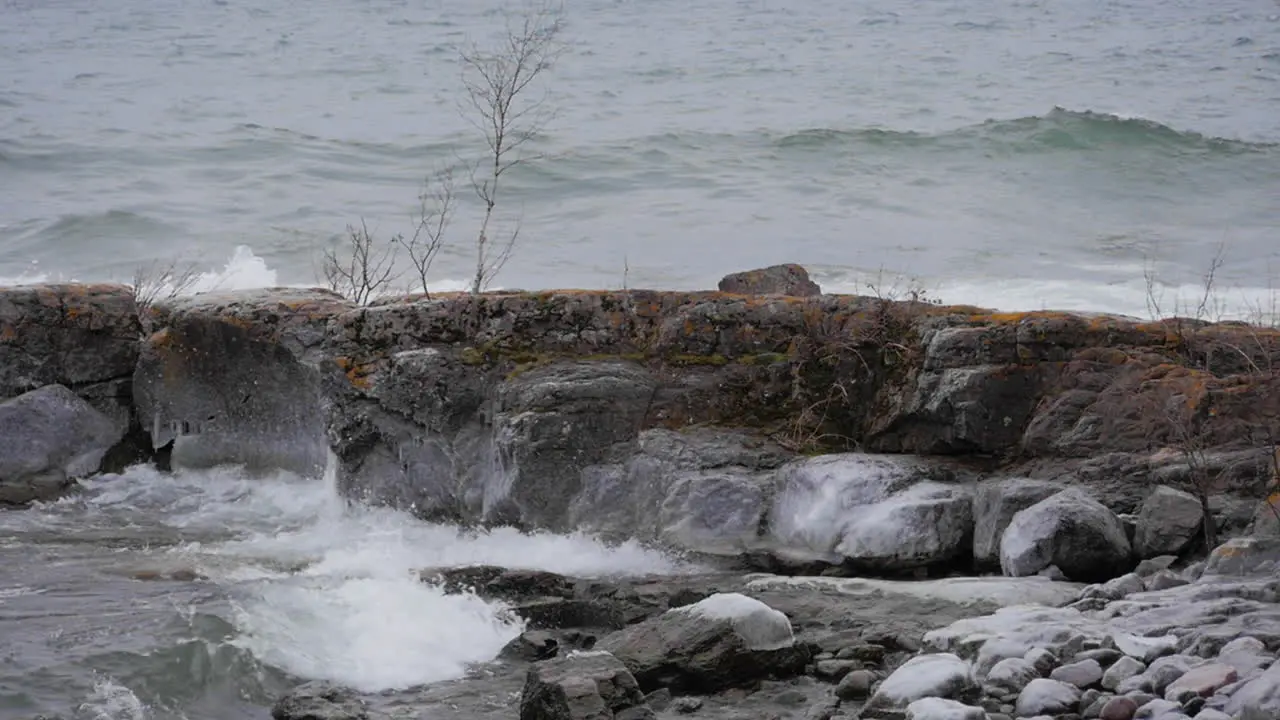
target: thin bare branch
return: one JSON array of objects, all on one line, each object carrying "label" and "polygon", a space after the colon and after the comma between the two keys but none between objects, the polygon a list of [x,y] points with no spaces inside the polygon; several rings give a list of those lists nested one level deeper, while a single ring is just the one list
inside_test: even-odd
[{"label": "thin bare branch", "polygon": [[428,276],[431,266],[444,245],[446,231],[452,221],[456,208],[455,185],[452,169],[447,169],[428,177],[419,196],[419,208],[415,221],[413,234],[407,239],[401,234],[392,239],[405,250],[410,260],[421,292],[429,298]]},{"label": "thin bare branch", "polygon": [[158,301],[173,299],[190,291],[200,278],[201,274],[196,263],[179,264],[176,260],[163,265],[157,261],[136,269],[131,283],[137,308],[141,311],[151,308]]},{"label": "thin bare branch", "polygon": [[359,305],[366,305],[387,289],[399,277],[394,267],[399,243],[394,240],[380,249],[362,218],[359,228],[348,225],[345,252],[341,253],[335,249],[325,249],[322,259],[322,271],[327,287]]}]

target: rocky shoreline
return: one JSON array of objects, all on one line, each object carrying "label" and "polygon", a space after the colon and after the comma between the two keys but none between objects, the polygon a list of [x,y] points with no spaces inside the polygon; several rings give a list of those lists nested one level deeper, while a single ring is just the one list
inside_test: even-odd
[{"label": "rocky shoreline", "polygon": [[[431,520],[635,539],[687,555],[728,574],[673,592],[646,606],[578,596],[582,580],[540,578],[538,606],[516,606],[537,633],[515,651],[529,667],[521,717],[635,717],[690,712],[729,717],[753,700],[681,700],[748,693],[726,676],[785,695],[804,677],[804,716],[910,717],[919,720],[1049,716],[1123,718],[1103,706],[1129,696],[1137,717],[1264,717],[1247,708],[1274,708],[1260,688],[1276,671],[1232,665],[1207,627],[1249,638],[1252,657],[1274,659],[1280,637],[1272,637],[1278,494],[1274,494],[1280,415],[1280,331],[1249,326],[1040,312],[1014,313],[869,297],[825,295],[794,265],[727,276],[718,292],[558,291],[396,298],[360,308],[325,290],[276,289],[204,294],[140,307],[128,286],[78,284],[0,289],[0,505],[20,506],[74,491],[76,478],[142,461],[196,467],[230,463],[315,476],[335,462],[342,492],[363,502],[392,504]],[[1040,609],[1017,609],[1018,602],[941,603],[906,642],[871,651],[811,640],[804,627],[818,586],[794,585],[795,602],[763,595],[750,571],[828,584],[882,576],[959,587],[976,573],[996,572],[1032,583],[1013,592]],[[1175,666],[1199,680],[1202,659],[1232,666],[1235,678],[1200,694],[1204,707],[1167,693]],[[1126,658],[1146,682],[1108,688],[1104,677]],[[1118,637],[1177,637],[1155,656]],[[865,707],[837,694],[848,676],[872,694]],[[893,677],[944,679],[923,695]],[[321,689],[320,704],[358,702],[337,689]],[[1177,613],[1192,613],[1188,626],[1144,621]],[[476,569],[469,588],[507,575]],[[1195,562],[1221,542],[1203,576]],[[1071,596],[1040,596],[1045,586],[1071,589]],[[1019,623],[1054,633],[1019,636]]]}]

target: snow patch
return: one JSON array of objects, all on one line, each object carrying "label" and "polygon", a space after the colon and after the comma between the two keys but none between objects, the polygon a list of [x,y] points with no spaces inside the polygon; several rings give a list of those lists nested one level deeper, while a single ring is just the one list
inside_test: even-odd
[{"label": "snow patch", "polygon": [[982,708],[963,704],[954,700],[932,697],[920,699],[907,705],[906,720],[985,720],[987,716]]},{"label": "snow patch", "polygon": [[715,620],[728,620],[734,630],[743,640],[748,649],[756,651],[776,650],[792,646],[794,639],[790,622],[785,614],[756,599],[737,593],[716,593],[697,603],[676,610]]}]

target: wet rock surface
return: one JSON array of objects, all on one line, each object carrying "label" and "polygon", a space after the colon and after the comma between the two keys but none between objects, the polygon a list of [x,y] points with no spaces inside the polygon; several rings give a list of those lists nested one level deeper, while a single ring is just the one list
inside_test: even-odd
[{"label": "wet rock surface", "polygon": [[0,403],[0,505],[20,505],[36,500],[50,500],[59,496],[69,488],[75,479],[98,471],[107,452],[123,438],[125,429],[70,390],[60,385],[48,385]]}]

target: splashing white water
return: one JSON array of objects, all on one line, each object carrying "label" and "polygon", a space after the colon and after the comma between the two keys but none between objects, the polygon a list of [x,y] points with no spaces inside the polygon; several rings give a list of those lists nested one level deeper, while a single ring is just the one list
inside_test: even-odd
[{"label": "splashing white water", "polygon": [[[633,544],[610,547],[584,535],[521,534],[509,528],[471,534],[449,526],[426,523],[398,510],[350,504],[337,495],[332,465],[323,481],[309,481],[289,476],[249,477],[231,467],[163,474],[149,468],[135,467],[124,474],[90,481],[87,494],[58,504],[91,503],[101,512],[136,512],[142,517],[159,519],[192,540],[171,549],[161,560],[177,568],[190,568],[222,587],[231,599],[238,644],[265,662],[304,678],[328,680],[371,693],[460,677],[470,664],[490,660],[523,626],[499,603],[490,603],[472,595],[449,595],[417,578],[420,569],[483,564],[545,570],[578,575],[617,575],[682,572],[685,565]],[[57,525],[55,505],[38,522]]]},{"label": "splashing white water", "polygon": [[92,694],[77,708],[76,718],[86,720],[147,720],[149,715],[146,705],[128,688],[109,678],[95,681]]}]

